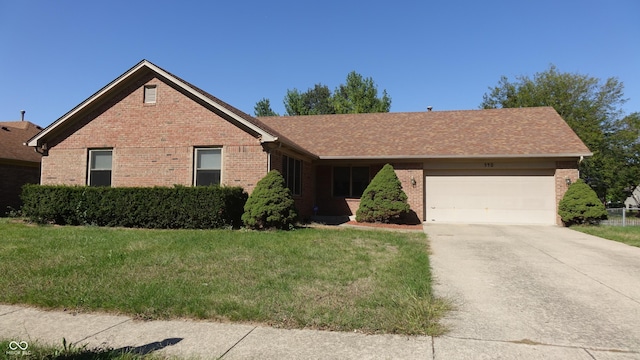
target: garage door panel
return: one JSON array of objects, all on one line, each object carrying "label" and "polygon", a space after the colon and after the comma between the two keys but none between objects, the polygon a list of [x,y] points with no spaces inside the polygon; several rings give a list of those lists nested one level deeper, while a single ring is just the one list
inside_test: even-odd
[{"label": "garage door panel", "polygon": [[453,175],[427,175],[425,181],[426,209],[426,221],[431,222],[492,223],[555,224],[555,184],[553,176],[535,173],[529,176],[520,174],[516,175],[488,175],[466,174],[457,172]]}]

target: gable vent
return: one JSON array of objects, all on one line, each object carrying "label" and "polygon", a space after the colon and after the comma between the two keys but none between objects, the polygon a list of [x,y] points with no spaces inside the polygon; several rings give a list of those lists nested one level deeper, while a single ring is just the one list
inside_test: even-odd
[{"label": "gable vent", "polygon": [[144,87],[144,103],[147,104],[154,104],[156,103],[157,93],[157,89],[156,85],[147,85],[145,86]]}]

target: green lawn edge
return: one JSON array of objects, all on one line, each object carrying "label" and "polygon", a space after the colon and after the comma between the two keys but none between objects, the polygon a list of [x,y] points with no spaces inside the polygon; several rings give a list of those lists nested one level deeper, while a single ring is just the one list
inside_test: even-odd
[{"label": "green lawn edge", "polygon": [[54,226],[38,226],[3,218],[0,222],[0,271],[8,276],[0,277],[0,287],[8,290],[0,294],[0,303],[30,305],[48,309],[64,309],[81,312],[96,311],[128,315],[143,320],[183,318],[266,324],[278,328],[295,328],[418,335],[439,335],[447,330],[438,322],[450,308],[448,301],[434,297],[432,291],[426,234],[334,228],[304,228],[293,231],[197,230],[157,230]]},{"label": "green lawn edge", "polygon": [[570,229],[591,235],[597,236],[606,239],[623,243],[631,246],[640,247],[640,227],[636,226],[627,226],[623,227],[615,226],[607,226],[599,225],[601,226],[585,225],[577,225],[570,227]]}]

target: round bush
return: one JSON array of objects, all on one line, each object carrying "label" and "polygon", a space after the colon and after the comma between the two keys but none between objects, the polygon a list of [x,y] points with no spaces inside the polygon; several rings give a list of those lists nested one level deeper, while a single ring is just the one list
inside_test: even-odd
[{"label": "round bush", "polygon": [[253,229],[283,229],[287,230],[293,227],[297,218],[297,213],[294,202],[290,190],[285,185],[284,179],[280,173],[276,170],[272,170],[263,178],[257,183],[255,188],[249,197],[244,207],[244,212],[242,216],[242,220],[246,227]]},{"label": "round bush", "polygon": [[597,224],[599,221],[607,218],[607,213],[603,204],[597,196],[594,190],[580,179],[569,187],[563,198],[559,204],[559,214],[564,224],[568,226],[579,224]]}]

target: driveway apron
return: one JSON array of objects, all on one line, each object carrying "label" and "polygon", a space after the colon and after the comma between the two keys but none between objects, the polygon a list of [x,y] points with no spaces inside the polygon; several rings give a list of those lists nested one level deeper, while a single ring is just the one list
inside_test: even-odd
[{"label": "driveway apron", "polygon": [[553,354],[566,358],[603,359],[640,359],[640,249],[559,227],[547,226],[516,226],[429,224],[424,226],[430,240],[432,253],[431,260],[435,281],[434,290],[437,296],[449,298],[455,308],[444,321],[451,332],[434,340],[434,358],[461,358],[460,354],[465,352],[465,343],[473,354],[470,358],[495,358],[501,347],[516,347],[525,352],[519,354],[529,358]]}]

